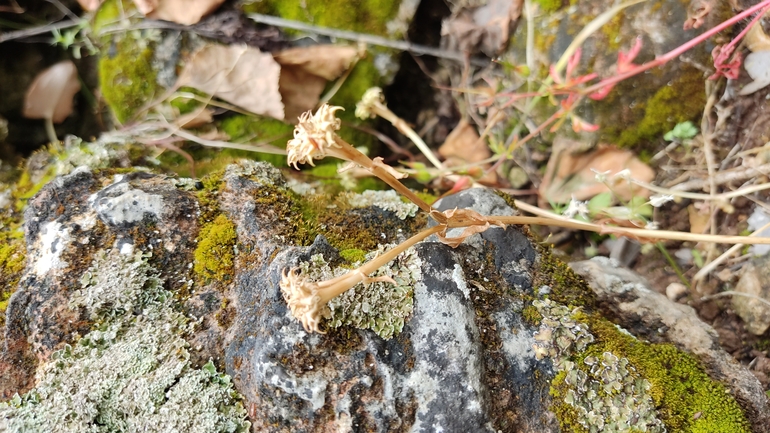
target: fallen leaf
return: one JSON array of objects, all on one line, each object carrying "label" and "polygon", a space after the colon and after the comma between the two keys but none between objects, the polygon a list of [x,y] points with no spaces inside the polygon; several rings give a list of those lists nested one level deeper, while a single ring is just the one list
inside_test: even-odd
[{"label": "fallen leaf", "polygon": [[232,104],[256,114],[267,115],[280,120],[284,120],[284,107],[279,90],[280,65],[274,60],[272,55],[244,45],[235,45],[227,46],[211,44],[196,52],[189,60],[180,74],[177,86],[189,86],[222,99]]},{"label": "fallen leaf", "polygon": [[347,70],[358,55],[358,50],[354,47],[338,45],[314,45],[312,46],[291,48],[280,52],[274,55],[275,60],[282,66],[296,66],[314,74],[327,80],[333,80],[337,78],[346,70]]},{"label": "fallen leaf", "polygon": [[[444,165],[448,167],[453,167],[481,161],[490,157],[491,153],[484,140],[481,140],[476,128],[465,120],[461,120],[458,124],[446,138],[444,143],[439,147],[438,152],[445,160]],[[492,183],[496,181],[496,177],[495,173],[488,173],[490,174],[479,180]]]},{"label": "fallen leaf", "polygon": [[202,18],[217,9],[225,0],[134,0],[134,2],[140,12],[149,18],[174,22],[185,25],[190,25],[198,23]]},{"label": "fallen leaf", "polygon": [[645,197],[649,196],[649,191],[613,175],[627,169],[630,173],[630,177],[645,182],[650,182],[654,177],[653,170],[627,150],[622,150],[610,145],[600,145],[594,150],[584,153],[573,151],[583,145],[579,142],[566,139],[558,139],[554,142],[552,155],[548,162],[545,174],[538,190],[542,202],[567,203],[572,199],[579,200],[587,200],[603,192],[611,191],[606,185],[596,179],[596,172],[609,172],[607,179],[612,187],[612,192],[625,202],[636,196]]},{"label": "fallen leaf", "polygon": [[524,0],[489,0],[485,5],[473,8],[461,8],[442,24],[441,35],[447,37],[449,48],[473,54],[479,51],[490,57],[496,57],[506,46],[510,37],[510,33],[520,17]]},{"label": "fallen leaf", "polygon": [[315,108],[328,81],[339,77],[349,68],[359,55],[358,51],[354,47],[335,45],[315,45],[304,47],[298,47],[285,50],[274,55],[275,60],[281,65],[280,82],[280,91],[284,105],[285,119],[293,122],[302,113]]},{"label": "fallen leaf", "polygon": [[749,95],[769,85],[770,85],[770,50],[763,51],[756,51],[748,54],[744,62],[744,67],[753,81],[745,86],[740,90],[739,94],[744,96]]},{"label": "fallen leaf", "polygon": [[104,0],[78,0],[78,2],[82,9],[86,11],[93,11],[97,10],[103,1]]},{"label": "fallen leaf", "polygon": [[51,119],[53,123],[61,123],[73,112],[73,97],[81,88],[77,73],[77,69],[72,61],[66,60],[55,64],[39,73],[26,91],[23,112],[23,117],[34,119]]},{"label": "fallen leaf", "polygon": [[751,27],[744,38],[743,43],[751,52],[770,50],[770,37],[765,32],[762,26],[758,23],[757,23]]},{"label": "fallen leaf", "polygon": [[691,204],[687,207],[690,226],[690,232],[696,234],[703,234],[709,225],[710,217],[710,206],[697,206]]}]

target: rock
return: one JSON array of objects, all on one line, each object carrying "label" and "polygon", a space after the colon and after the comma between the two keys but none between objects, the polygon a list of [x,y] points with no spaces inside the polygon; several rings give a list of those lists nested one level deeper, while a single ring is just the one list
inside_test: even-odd
[{"label": "rock", "polygon": [[740,278],[735,288],[735,293],[748,295],[746,296],[736,295],[732,297],[732,304],[735,311],[743,320],[748,331],[756,335],[763,335],[770,327],[770,291],[770,272],[767,267],[768,257],[759,257],[744,267]]},{"label": "rock", "polygon": [[[654,69],[654,73],[645,73],[620,82],[605,99],[598,101],[586,101],[579,106],[576,113],[587,121],[601,126],[597,133],[582,133],[579,140],[584,143],[595,144],[599,142],[616,144],[623,148],[640,145],[658,139],[680,122],[692,119],[702,113],[705,102],[703,91],[703,72],[694,65],[710,62],[710,47],[701,43],[690,50],[683,56]],[[694,31],[683,30],[683,24],[687,18],[687,11],[679,0],[664,0],[656,3],[644,2],[623,9],[604,25],[592,32],[583,44],[580,66],[573,77],[595,72],[603,79],[614,75],[619,52],[628,53],[638,36],[642,41],[642,49],[633,63],[642,64],[666,53],[687,42],[698,34]],[[550,2],[537,2],[540,10],[533,22],[535,27],[533,40],[530,68],[548,70],[549,65],[555,64],[577,36],[591,21],[609,10],[607,4],[586,0],[581,0],[568,3]],[[516,36],[509,51],[515,59],[523,59],[527,48],[527,39],[521,31]],[[720,22],[728,8],[726,2],[720,2],[702,27],[709,28]],[[575,137],[572,129],[565,125],[557,134]],[[549,111],[541,113],[536,123],[540,123],[553,113]]]},{"label": "rock", "polygon": [[770,431],[770,412],[766,395],[757,379],[719,346],[716,330],[699,320],[693,308],[669,301],[665,296],[653,291],[645,280],[630,270],[621,267],[605,257],[596,257],[590,260],[572,263],[571,267],[587,280],[604,312],[614,321],[621,324],[635,336],[654,342],[669,342],[684,350],[697,356],[712,377],[720,377],[743,407],[756,419],[753,431]]},{"label": "rock", "polygon": [[[653,333],[656,341],[673,341],[692,356],[670,345],[646,343],[615,327],[597,307],[608,302],[603,295],[594,295],[581,280],[519,227],[493,228],[474,236],[454,250],[429,238],[377,272],[395,278],[397,286],[379,282],[359,287],[335,300],[322,334],[308,334],[289,312],[278,284],[283,272],[298,266],[319,276],[345,272],[381,245],[397,244],[426,226],[426,218],[388,201],[387,206],[360,206],[378,196],[294,194],[276,168],[246,160],[200,182],[140,172],[121,174],[80,168],[47,184],[31,199],[24,215],[28,263],[6,312],[5,342],[0,353],[0,390],[8,401],[0,410],[8,431],[44,431],[66,420],[75,432],[105,424],[114,430],[134,425],[147,430],[194,431],[191,422],[223,431],[243,431],[247,414],[254,431],[427,431],[554,432],[580,429],[670,431],[700,428],[767,431],[766,397],[757,383],[743,377],[750,374],[720,349],[706,329],[686,345],[678,343],[683,331],[654,310],[616,322],[635,335],[654,340],[638,323],[665,323],[671,332]],[[477,188],[442,200],[440,208],[469,207],[486,214],[513,214],[503,196]],[[681,322],[701,330],[698,320],[674,309]],[[642,298],[632,292],[618,298],[627,303]]]},{"label": "rock", "polygon": [[666,287],[665,292],[667,297],[670,301],[675,302],[686,296],[689,290],[684,284],[675,282],[670,284]]}]

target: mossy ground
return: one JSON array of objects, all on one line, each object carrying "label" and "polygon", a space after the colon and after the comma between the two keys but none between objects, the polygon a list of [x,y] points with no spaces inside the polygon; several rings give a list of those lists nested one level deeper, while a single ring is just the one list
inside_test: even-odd
[{"label": "mossy ground", "polygon": [[197,275],[222,282],[227,282],[231,278],[234,265],[235,247],[237,239],[234,225],[225,215],[220,214],[213,221],[202,226],[198,238],[198,244],[194,253],[195,260],[194,269]]},{"label": "mossy ground", "polygon": [[[641,341],[622,331],[598,313],[595,297],[582,278],[573,272],[565,263],[553,257],[548,247],[539,246],[541,257],[536,271],[535,288],[547,284],[551,289],[550,299],[572,307],[582,307],[576,319],[588,325],[596,340],[584,351],[575,355],[573,360],[577,366],[585,367],[583,360],[589,356],[599,356],[606,351],[628,359],[630,365],[652,384],[650,393],[658,409],[658,416],[666,425],[668,431],[685,432],[750,432],[748,422],[740,407],[724,385],[709,377],[698,360],[670,344],[654,344]],[[554,398],[553,412],[557,414],[564,431],[585,431],[577,422],[578,411],[563,401],[569,388],[565,381],[565,373],[561,372],[551,381],[551,393]]]},{"label": "mossy ground", "polygon": [[[147,34],[126,31],[126,32],[103,36],[100,42],[100,51],[101,55],[98,65],[99,82],[102,95],[118,122],[126,122],[145,104],[151,101],[160,90],[155,78],[157,74],[152,64],[154,43],[148,40]],[[107,24],[116,22],[134,9],[133,3],[120,0],[110,0],[99,9],[94,20],[94,31],[98,34],[99,29]]]}]

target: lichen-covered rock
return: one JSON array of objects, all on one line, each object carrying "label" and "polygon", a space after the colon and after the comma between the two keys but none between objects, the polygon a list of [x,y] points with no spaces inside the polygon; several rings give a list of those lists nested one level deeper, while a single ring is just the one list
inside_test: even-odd
[{"label": "lichen-covered rock", "polygon": [[[720,347],[716,331],[698,318],[693,308],[669,301],[665,296],[652,290],[644,279],[607,258],[597,257],[591,260],[572,263],[571,267],[588,281],[606,315],[613,320],[623,324],[634,335],[654,343],[668,342],[683,350],[696,356],[710,376],[720,379],[749,415],[754,432],[770,432],[770,411],[767,398],[758,380],[746,369],[741,367],[736,360]],[[688,395],[694,395],[694,388],[689,388]]]},{"label": "lichen-covered rock", "polygon": [[[699,338],[684,346],[665,331],[652,337],[634,325],[649,320],[677,331],[676,324],[657,319],[651,306],[632,318],[613,314],[607,296],[593,294],[585,283],[518,227],[491,228],[453,249],[429,238],[377,272],[397,282],[362,285],[331,303],[322,327],[327,334],[308,334],[290,313],[278,285],[285,270],[299,266],[318,279],[337,274],[425,227],[427,221],[392,202],[382,207],[350,203],[350,195],[296,194],[277,170],[267,164],[244,161],[197,183],[143,172],[119,174],[80,168],[45,185],[29,202],[24,221],[29,261],[8,306],[0,366],[0,387],[7,404],[0,409],[8,431],[20,431],[63,422],[74,431],[142,430],[185,431],[235,431],[244,428],[246,410],[254,431],[480,431],[500,432],[587,431],[709,431],[766,431],[767,401],[760,387],[741,366],[728,360],[711,338]],[[444,199],[439,208],[469,207],[486,214],[513,214],[504,197],[478,188]],[[739,377],[741,390],[719,380]],[[626,292],[611,306],[633,301]]]},{"label": "lichen-covered rock", "polygon": [[72,294],[69,308],[84,308],[87,315],[100,323],[72,346],[68,345],[53,354],[52,359],[37,372],[35,388],[23,397],[16,395],[10,402],[0,405],[0,428],[4,431],[112,432],[119,431],[167,432],[194,431],[219,432],[246,432],[249,428],[246,413],[228,377],[218,373],[211,363],[197,369],[190,365],[190,356],[183,336],[195,324],[175,310],[173,294],[164,289],[157,273],[140,254],[124,254],[113,250],[98,256],[83,276],[81,289]]}]

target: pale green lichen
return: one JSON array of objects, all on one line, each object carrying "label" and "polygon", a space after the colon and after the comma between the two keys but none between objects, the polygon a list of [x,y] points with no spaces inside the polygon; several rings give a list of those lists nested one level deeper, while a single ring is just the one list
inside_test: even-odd
[{"label": "pale green lichen", "polygon": [[36,431],[91,432],[140,431],[147,432],[247,432],[250,426],[239,397],[226,375],[219,374],[211,362],[199,369],[191,365],[187,344],[182,336],[194,326],[180,313],[174,310],[174,296],[162,288],[162,281],[141,255],[126,256],[113,252],[99,256],[81,281],[83,287],[72,295],[71,308],[82,308],[99,325],[73,345],[54,353],[49,361],[39,368],[35,388],[22,397],[18,395],[0,406],[0,430],[14,432]]},{"label": "pale green lichen", "polygon": [[563,400],[577,412],[576,422],[588,432],[616,432],[637,431],[666,432],[664,424],[657,416],[654,403],[650,393],[651,384],[637,372],[627,359],[606,351],[599,357],[588,356],[577,362],[573,362],[573,355],[583,351],[594,339],[587,326],[575,319],[576,309],[571,310],[565,306],[547,299],[534,301],[533,305],[543,317],[536,337],[535,352],[538,358],[546,355],[553,358],[554,368],[567,388]]},{"label": "pale green lichen", "polygon": [[[329,302],[325,308],[324,314],[328,328],[336,328],[347,325],[362,329],[370,329],[384,339],[388,339],[401,332],[406,320],[413,312],[414,284],[421,279],[421,262],[414,251],[410,249],[370,276],[371,278],[382,277],[392,278],[396,283],[384,282],[374,282],[367,285],[359,284]],[[331,279],[351,271],[346,268],[332,269],[319,253],[311,257],[311,261],[301,263],[300,268],[309,281],[319,281]],[[382,254],[387,247],[382,247],[377,251],[367,254],[365,259],[370,260],[377,254]]]},{"label": "pale green lichen", "polygon": [[404,202],[398,194],[393,190],[382,191],[368,190],[359,194],[355,193],[341,193],[340,197],[347,200],[350,205],[355,208],[363,208],[373,206],[377,207],[381,209],[394,212],[398,218],[403,220],[409,217],[414,217],[419,209],[418,206],[410,202]]}]

